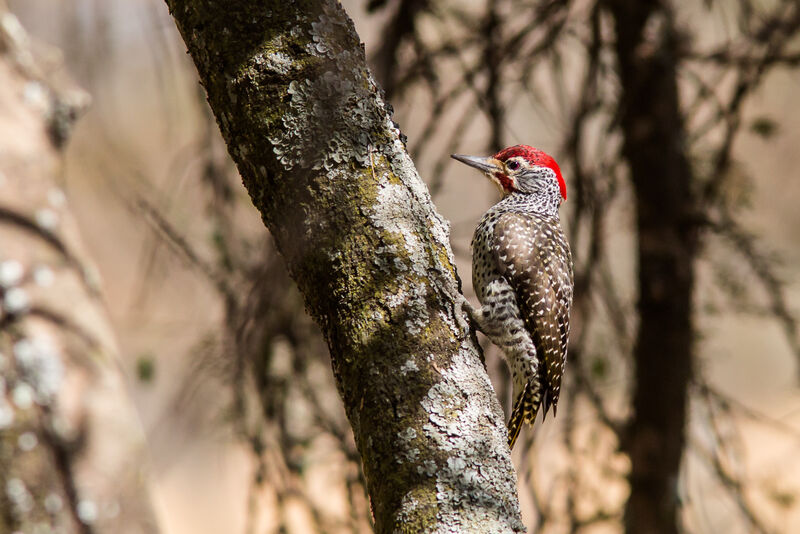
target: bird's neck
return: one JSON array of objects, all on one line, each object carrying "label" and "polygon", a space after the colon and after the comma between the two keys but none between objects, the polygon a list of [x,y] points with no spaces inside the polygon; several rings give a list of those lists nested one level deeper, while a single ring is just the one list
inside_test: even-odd
[{"label": "bird's neck", "polygon": [[558,218],[561,199],[559,194],[554,195],[546,191],[541,191],[534,193],[526,193],[514,192],[504,197],[498,204],[499,207],[517,212],[537,214],[543,216]]}]

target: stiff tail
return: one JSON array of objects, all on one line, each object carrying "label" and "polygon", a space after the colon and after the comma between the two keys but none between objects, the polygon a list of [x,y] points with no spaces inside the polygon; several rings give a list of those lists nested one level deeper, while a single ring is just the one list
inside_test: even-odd
[{"label": "stiff tail", "polygon": [[508,424],[508,441],[509,447],[512,451],[524,422],[534,423],[541,401],[540,387],[532,381],[528,381],[516,397],[511,415]]}]

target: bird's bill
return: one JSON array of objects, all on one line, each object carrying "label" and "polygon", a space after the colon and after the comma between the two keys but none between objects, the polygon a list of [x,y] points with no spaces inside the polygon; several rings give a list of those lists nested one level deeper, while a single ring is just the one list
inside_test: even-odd
[{"label": "bird's bill", "polygon": [[487,173],[491,175],[495,172],[502,172],[502,168],[498,165],[499,161],[491,157],[481,157],[456,154],[451,154],[452,158],[465,164]]}]

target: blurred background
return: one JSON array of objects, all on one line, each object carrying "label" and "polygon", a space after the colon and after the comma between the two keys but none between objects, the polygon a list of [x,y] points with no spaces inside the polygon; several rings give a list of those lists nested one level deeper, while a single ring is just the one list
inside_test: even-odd
[{"label": "blurred background", "polygon": [[[122,372],[144,434],[151,475],[148,487],[157,523],[167,534],[231,532],[368,532],[371,525],[355,447],[332,379],[327,350],[286,273],[228,157],[193,66],[163,1],[155,0],[8,0],[8,6],[48,60],[47,68],[69,74],[92,98],[59,156],[58,177],[82,241],[100,277],[105,311],[118,346]],[[385,89],[416,165],[443,216],[451,221],[453,246],[466,295],[471,296],[469,240],[479,217],[499,196],[488,181],[448,158],[453,152],[485,156],[506,145],[525,143],[545,149],[560,162],[570,194],[561,214],[572,243],[579,275],[593,259],[570,349],[575,352],[558,415],[524,436],[514,453],[525,523],[544,532],[620,532],[629,460],[619,449],[619,431],[630,414],[632,348],[636,326],[635,204],[622,157],[618,117],[619,86],[612,55],[613,27],[592,2],[349,0],[341,2],[354,21],[376,76]],[[708,231],[696,262],[696,356],[690,394],[687,444],[677,494],[685,532],[800,532],[800,359],[796,318],[800,316],[800,150],[800,43],[795,2],[672,2],[684,47],[678,81],[689,137],[687,144],[699,181],[725,153],[724,183],[713,204],[725,227]],[[494,348],[482,339],[491,378],[507,411],[510,393],[504,368]]]}]

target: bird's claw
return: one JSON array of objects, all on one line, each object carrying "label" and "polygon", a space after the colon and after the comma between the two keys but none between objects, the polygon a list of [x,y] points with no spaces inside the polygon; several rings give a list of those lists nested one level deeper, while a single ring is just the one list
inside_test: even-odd
[{"label": "bird's claw", "polygon": [[[470,327],[470,321],[476,328],[480,329],[480,311],[473,306],[460,292],[456,300],[454,312],[460,327],[466,332],[468,332]],[[462,317],[466,314],[469,321],[464,321]]]}]

